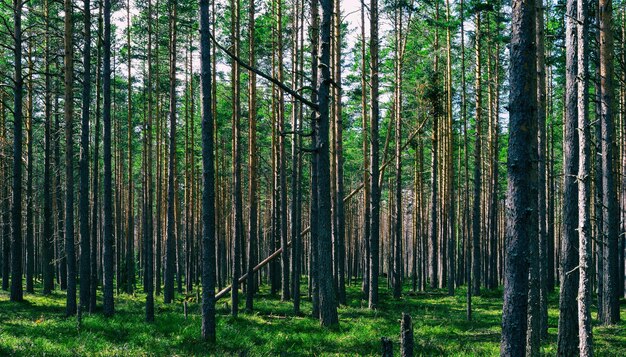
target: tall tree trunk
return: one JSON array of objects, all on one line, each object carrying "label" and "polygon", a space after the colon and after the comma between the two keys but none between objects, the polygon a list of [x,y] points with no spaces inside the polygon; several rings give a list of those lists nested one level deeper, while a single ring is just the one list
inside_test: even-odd
[{"label": "tall tree trunk", "polygon": [[[81,145],[79,168],[80,172],[80,191],[79,204],[80,238],[80,311],[88,310],[90,304],[91,284],[91,241],[89,223],[89,113],[91,101],[91,6],[89,0],[84,0],[84,12],[83,16],[84,24],[84,34],[83,65],[84,70],[82,94]],[[97,165],[96,161],[93,165]]]},{"label": "tall tree trunk", "polygon": [[558,354],[566,356],[575,354],[578,343],[577,324],[576,290],[578,286],[579,277],[575,270],[578,263],[578,238],[576,230],[578,226],[578,218],[577,201],[578,197],[576,176],[578,171],[577,94],[577,74],[576,27],[576,4],[574,0],[567,1],[566,16],[566,64],[564,146],[564,166],[563,213],[563,235],[561,241],[561,265],[559,309],[560,309],[558,343]]},{"label": "tall tree trunk", "polygon": [[579,348],[580,356],[587,357],[593,356],[593,342],[591,320],[591,297],[590,268],[591,264],[590,185],[590,131],[588,115],[588,78],[587,35],[588,24],[587,11],[587,2],[578,0],[577,5],[577,51],[577,68],[578,82],[577,86],[578,134],[579,160],[577,181],[578,185],[578,225],[579,247],[579,261],[578,312],[578,322]]},{"label": "tall tree trunk", "polygon": [[[452,37],[449,25],[446,30],[447,47],[446,50],[446,83],[447,131],[448,148],[449,146],[448,157],[448,172],[447,170],[448,184],[447,189],[449,198],[447,215],[448,219],[447,226],[448,226],[447,235],[447,288],[449,296],[453,296],[455,287],[455,276],[456,270],[455,266],[456,236],[455,201],[456,200],[454,188],[454,139],[453,116],[453,105],[452,101],[453,97],[452,75]],[[446,0],[446,21],[451,21],[451,14],[450,1]]]},{"label": "tall tree trunk", "polygon": [[369,264],[371,255],[370,250],[370,226],[371,222],[370,191],[370,178],[369,165],[370,157],[369,152],[367,106],[367,75],[366,52],[365,27],[365,0],[361,0],[361,80],[361,102],[362,128],[363,164],[364,168],[363,177],[363,219],[364,223],[363,228],[363,236],[364,258],[363,281],[362,290],[364,299],[368,300],[370,286],[369,281],[370,276],[369,269]]},{"label": "tall tree trunk", "polygon": [[614,131],[613,104],[614,100],[613,77],[613,39],[611,26],[612,22],[612,0],[600,0],[599,4],[600,50],[600,66],[601,114],[600,118],[601,128],[602,169],[603,209],[603,226],[602,232],[604,245],[603,264],[604,275],[603,288],[603,306],[602,323],[606,325],[617,323],[620,319],[618,292],[618,263],[617,258],[618,240],[617,197],[614,183],[613,160]]},{"label": "tall tree trunk", "polygon": [[392,274],[393,284],[393,297],[397,299],[400,298],[402,287],[402,222],[403,218],[402,195],[402,124],[401,120],[402,116],[402,99],[401,94],[402,88],[401,75],[402,77],[401,54],[401,40],[402,36],[401,29],[401,12],[397,7],[394,11],[394,16],[395,52],[394,79],[395,85],[394,92],[395,150],[395,216],[393,239],[393,270]]},{"label": "tall tree trunk", "polygon": [[[317,187],[318,185],[318,160],[317,155],[312,155],[311,166],[311,191],[310,214],[310,249],[311,253],[310,262],[310,267],[312,298],[312,315],[315,319],[320,317],[320,295],[319,297],[320,285],[319,281],[320,275],[317,268],[319,252],[318,251],[318,229],[319,216]],[[309,33],[311,44],[311,87],[316,89],[318,85],[319,43],[320,39],[319,34],[319,5],[317,0],[311,1],[311,24]],[[312,145],[316,148],[318,135],[317,128],[318,112],[312,111],[311,116],[312,140]],[[311,101],[315,104],[318,100],[318,92],[312,90]]]},{"label": "tall tree trunk", "polygon": [[66,307],[66,315],[69,316],[76,314],[76,267],[74,229],[74,164],[73,118],[74,112],[73,99],[73,54],[73,24],[72,20],[73,12],[73,7],[72,0],[64,0],[64,7],[65,14],[64,27],[64,71],[65,75],[64,80],[65,85],[64,104],[65,128],[66,149],[65,156],[66,181],[65,224],[65,250],[67,262],[67,284]]},{"label": "tall tree trunk", "polygon": [[[282,248],[281,261],[281,301],[290,301],[289,267],[288,230],[287,229],[288,218],[287,211],[287,182],[286,177],[287,173],[286,160],[286,153],[285,134],[286,130],[285,121],[285,105],[284,94],[282,88],[277,88],[277,102],[278,128],[279,132],[278,141],[278,162],[279,188],[279,200],[280,204],[279,211],[280,221],[279,225],[280,237],[280,247]],[[282,83],[284,81],[283,58],[283,21],[282,12],[283,4],[282,0],[276,0],[277,22],[277,59],[276,63],[277,67],[278,81]],[[237,24],[240,21],[237,13]]]},{"label": "tall tree trunk", "polygon": [[481,127],[482,123],[481,66],[481,51],[480,47],[481,35],[481,14],[477,11],[475,21],[475,26],[476,30],[475,43],[476,62],[475,69],[475,86],[476,106],[475,110],[476,132],[474,156],[474,182],[472,224],[472,291],[473,295],[479,295],[481,283],[481,246],[480,242],[481,224],[481,190],[482,186],[481,181]]},{"label": "tall tree trunk", "polygon": [[546,214],[546,191],[547,189],[546,182],[546,73],[544,36],[544,0],[539,0],[536,5],[537,7],[536,38],[537,48],[537,111],[538,133],[538,213],[539,257],[540,305],[540,336],[544,341],[548,336],[548,268],[548,241]]},{"label": "tall tree trunk", "polygon": [[103,55],[103,155],[104,162],[103,195],[103,289],[103,307],[105,316],[112,316],[114,312],[113,285],[114,267],[113,227],[112,186],[111,145],[111,0],[104,0],[104,7],[103,18],[104,22]]},{"label": "tall tree trunk", "polygon": [[[258,202],[257,193],[258,189],[257,166],[257,114],[256,73],[250,70],[249,77],[249,119],[249,161],[248,165],[249,175],[249,207],[248,244],[247,248],[248,258],[246,293],[246,310],[251,313],[253,309],[253,301],[255,290],[254,277],[252,269],[256,264],[256,251],[258,239],[257,235],[258,225]],[[249,23],[248,27],[249,37],[249,65],[256,68],[255,27],[255,0],[250,0],[248,16]],[[292,237],[293,241],[297,237]]]},{"label": "tall tree trunk", "polygon": [[154,259],[153,248],[154,244],[153,205],[154,196],[153,173],[153,145],[152,141],[153,127],[153,98],[152,94],[153,84],[152,40],[153,36],[152,31],[152,1],[148,0],[148,35],[147,54],[148,70],[147,83],[148,87],[147,94],[147,103],[148,109],[147,122],[145,127],[146,133],[145,138],[146,142],[145,146],[146,152],[144,156],[147,161],[145,165],[147,169],[145,183],[147,187],[144,188],[145,195],[144,216],[144,275],[146,299],[145,307],[146,311],[145,317],[147,322],[154,322]]},{"label": "tall tree trunk", "polygon": [[11,209],[12,217],[11,221],[12,225],[11,258],[11,282],[10,301],[23,301],[22,272],[23,274],[22,257],[22,161],[23,106],[23,92],[22,59],[22,30],[21,21],[23,2],[20,0],[14,0],[13,4],[14,24],[14,30],[13,34],[14,42],[14,106],[13,110],[14,126],[13,134],[14,138],[13,145],[13,184],[12,182],[13,205]]},{"label": "tall tree trunk", "polygon": [[200,26],[200,60],[202,135],[202,181],[203,185],[202,198],[202,308],[202,338],[210,342],[215,342],[216,334],[215,311],[215,235],[216,231],[215,218],[215,172],[213,147],[214,143],[214,126],[212,108],[211,45],[209,26],[209,0],[200,0],[199,18]]},{"label": "tall tree trunk", "polygon": [[177,4],[174,0],[169,0],[169,34],[170,38],[169,61],[169,96],[170,100],[169,107],[169,147],[168,174],[167,202],[166,243],[166,247],[164,293],[164,303],[171,303],[174,298],[174,280],[176,272],[176,244],[177,240],[175,210],[175,183],[176,167],[175,163],[176,151],[176,38]]},{"label": "tall tree trunk", "polygon": [[93,182],[92,192],[93,194],[91,212],[91,251],[90,264],[91,262],[90,297],[89,310],[91,313],[95,312],[97,303],[97,288],[100,277],[99,272],[102,263],[100,259],[102,250],[102,246],[98,238],[100,230],[99,219],[98,220],[100,210],[99,199],[99,185],[100,181],[99,172],[100,125],[102,112],[101,101],[102,86],[101,83],[102,73],[101,69],[102,65],[102,42],[103,22],[102,15],[103,9],[102,2],[99,2],[97,53],[96,86],[96,119],[94,137],[93,170],[92,178]]},{"label": "tall tree trunk", "polygon": [[[233,142],[232,151],[233,178],[232,199],[233,208],[232,215],[232,261],[233,267],[232,274],[231,305],[231,314],[237,317],[239,306],[239,277],[241,274],[241,245],[243,238],[243,220],[242,197],[241,152],[242,148],[241,141],[240,113],[241,109],[240,102],[240,71],[239,66],[234,59],[232,62],[232,113],[233,117],[232,122],[232,138]],[[240,33],[240,22],[239,18],[240,10],[240,0],[231,0],[231,37],[235,55],[239,57],[240,45],[239,37]]]},{"label": "tall tree trunk", "polygon": [[317,164],[318,180],[316,190],[318,198],[318,233],[317,241],[318,249],[317,264],[319,291],[319,299],[320,321],[322,326],[333,326],[339,324],[333,282],[331,258],[332,246],[331,228],[330,175],[329,131],[330,117],[329,113],[330,99],[330,56],[331,34],[331,21],[333,9],[333,0],[318,0],[322,10],[319,39],[320,52],[320,70],[318,74],[318,120],[317,120],[315,153]]},{"label": "tall tree trunk", "polygon": [[334,1],[333,31],[334,55],[333,69],[334,69],[333,79],[335,83],[334,89],[335,95],[333,99],[334,111],[334,120],[333,147],[335,166],[335,182],[336,192],[335,199],[334,220],[336,227],[336,237],[337,255],[335,263],[338,266],[337,271],[337,296],[340,304],[346,304],[345,269],[345,219],[344,204],[343,200],[344,196],[343,169],[343,136],[342,97],[341,66],[342,65],[341,54],[342,37],[341,32],[341,6],[340,1]]},{"label": "tall tree trunk", "polygon": [[371,175],[370,180],[370,223],[369,244],[370,248],[369,267],[369,298],[368,305],[370,309],[375,309],[378,304],[378,283],[379,267],[380,215],[379,169],[379,132],[378,128],[379,122],[379,47],[378,20],[378,0],[370,0],[370,37],[369,41],[370,55],[370,171]]},{"label": "tall tree trunk", "polygon": [[537,137],[536,64],[536,9],[534,0],[516,0],[512,7],[512,28],[510,48],[511,57],[510,70],[510,97],[509,142],[507,172],[508,176],[506,240],[505,280],[502,325],[502,337],[500,351],[501,356],[524,356],[526,351],[527,310],[528,300],[528,245],[532,239],[536,239],[537,231],[531,210],[536,210],[537,204],[536,179],[532,176],[536,174]]},{"label": "tall tree trunk", "polygon": [[45,47],[44,51],[45,71],[44,105],[45,109],[44,160],[43,195],[43,225],[42,248],[43,270],[43,294],[46,295],[51,293],[54,288],[54,229],[52,203],[52,167],[51,169],[52,153],[51,146],[52,132],[52,83],[50,49],[50,12],[51,8],[49,0],[45,0],[44,5],[45,27]]},{"label": "tall tree trunk", "polygon": [[131,54],[132,52],[131,39],[130,0],[127,0],[127,27],[126,31],[128,52],[127,53],[128,68],[127,99],[127,129],[128,133],[127,142],[128,155],[127,190],[127,225],[126,234],[127,238],[126,255],[126,283],[125,290],[128,294],[132,294],[134,289],[135,268],[134,257],[134,213],[133,182],[133,156],[132,137],[134,130],[132,123],[132,78],[131,74],[132,66]]},{"label": "tall tree trunk", "polygon": [[[28,46],[27,61],[28,65],[27,102],[27,114],[26,126],[27,148],[27,169],[26,192],[26,292],[34,293],[33,279],[35,263],[34,240],[33,203],[34,205],[33,190],[33,117],[34,112],[33,91],[33,70],[34,68],[32,55],[33,47],[32,33],[27,42]],[[28,6],[29,12],[33,10],[31,5]]]}]

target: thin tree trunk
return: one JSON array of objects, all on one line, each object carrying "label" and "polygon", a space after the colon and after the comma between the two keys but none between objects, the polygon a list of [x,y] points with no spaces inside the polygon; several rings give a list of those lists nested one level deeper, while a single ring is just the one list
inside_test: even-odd
[{"label": "thin tree trunk", "polygon": [[474,182],[472,224],[472,291],[473,295],[479,295],[481,283],[481,247],[480,243],[481,223],[481,190],[482,186],[481,181],[481,128],[482,124],[481,73],[481,53],[480,49],[481,33],[481,14],[477,11],[475,21],[476,30],[475,43],[476,63],[475,86],[476,106],[475,110],[476,130],[474,157]]},{"label": "thin tree trunk", "polygon": [[83,55],[83,66],[84,70],[82,100],[81,143],[81,147],[79,167],[80,173],[80,196],[79,201],[80,239],[80,311],[87,310],[90,304],[91,284],[91,241],[89,225],[89,132],[89,110],[91,102],[91,10],[90,0],[84,0],[84,37],[85,45]]},{"label": "thin tree trunk", "polygon": [[379,273],[380,207],[379,176],[379,132],[378,128],[379,122],[379,47],[378,20],[378,0],[370,0],[370,37],[369,41],[370,53],[370,171],[371,175],[370,180],[370,223],[369,244],[370,248],[369,271],[369,298],[368,305],[370,309],[375,309],[378,304],[378,277]]},{"label": "thin tree trunk", "polygon": [[[257,219],[258,215],[258,202],[257,193],[258,189],[257,168],[257,139],[256,132],[257,128],[256,73],[250,70],[249,77],[249,100],[248,104],[249,108],[249,160],[248,166],[249,174],[249,207],[248,244],[247,248],[248,260],[247,272],[248,276],[246,286],[246,310],[251,313],[253,309],[253,301],[255,290],[254,277],[252,270],[256,263],[256,250],[258,239],[257,235],[258,225]],[[248,16],[249,22],[248,33],[249,31],[249,65],[256,68],[255,39],[255,0],[250,0]]]},{"label": "thin tree trunk", "polygon": [[[49,0],[45,0],[44,4],[45,24],[45,48],[44,52],[45,70],[44,107],[45,105],[44,164],[43,191],[43,226],[42,247],[43,269],[43,294],[46,295],[51,293],[54,288],[54,229],[52,203],[52,149],[51,145],[52,135],[52,87],[50,48],[50,12],[51,8]],[[4,259],[8,261],[8,257],[3,255]],[[9,222],[2,222],[6,224]]]},{"label": "thin tree trunk", "polygon": [[15,70],[14,81],[14,99],[13,116],[14,127],[13,134],[14,138],[13,145],[13,181],[12,185],[13,205],[11,209],[12,217],[11,221],[12,225],[11,256],[11,283],[10,300],[19,302],[23,300],[23,296],[22,275],[23,271],[22,260],[22,211],[22,147],[23,95],[22,58],[22,30],[21,21],[23,2],[20,0],[14,0],[13,4],[14,22],[14,30],[13,34],[14,42],[14,66]]},{"label": "thin tree trunk", "polygon": [[104,190],[103,199],[103,263],[104,267],[103,272],[104,277],[103,282],[103,307],[105,316],[112,316],[114,312],[113,285],[114,267],[113,227],[112,186],[111,149],[111,0],[104,0],[104,13],[103,66],[103,137],[104,179],[103,186]]},{"label": "thin tree trunk", "polygon": [[74,229],[74,166],[73,117],[74,113],[73,102],[73,38],[73,24],[72,20],[73,12],[73,5],[71,0],[64,0],[64,7],[65,14],[64,27],[64,69],[65,75],[64,79],[65,87],[64,107],[66,148],[65,157],[66,180],[65,225],[65,248],[67,263],[67,284],[66,307],[66,315],[69,316],[76,314],[76,267]]},{"label": "thin tree trunk", "polygon": [[176,241],[177,243],[175,212],[175,182],[176,168],[175,164],[176,148],[176,32],[176,17],[177,5],[175,1],[169,0],[169,34],[170,38],[169,61],[169,96],[170,100],[169,109],[169,148],[168,171],[167,207],[166,236],[166,247],[164,293],[164,303],[171,303],[174,298],[174,281],[176,270]]},{"label": "thin tree trunk", "polygon": [[214,144],[214,124],[211,106],[212,104],[211,45],[209,27],[209,0],[200,0],[199,16],[200,28],[200,60],[202,134],[202,181],[203,185],[202,198],[202,317],[202,335],[203,339],[213,343],[216,337],[215,306],[215,270],[216,266],[215,251],[215,234],[216,230],[215,219],[215,169],[213,148]]},{"label": "thin tree trunk", "polygon": [[152,95],[153,83],[152,40],[152,1],[148,0],[148,46],[147,51],[148,71],[147,82],[148,86],[147,95],[147,99],[148,113],[146,126],[145,147],[148,150],[144,156],[147,160],[146,165],[147,169],[145,182],[147,187],[143,189],[147,197],[145,197],[144,216],[144,247],[145,251],[144,258],[145,264],[144,275],[146,299],[145,307],[146,311],[145,317],[147,322],[154,322],[154,268],[153,239],[154,235],[153,214],[154,187],[153,182],[153,146],[152,142],[153,124],[153,99]]},{"label": "thin tree trunk", "polygon": [[591,320],[591,299],[590,268],[591,264],[590,213],[590,133],[588,114],[588,86],[587,31],[588,27],[587,10],[587,2],[578,0],[577,7],[577,42],[577,65],[578,83],[577,87],[578,133],[579,159],[577,182],[578,182],[578,217],[579,259],[578,316],[579,353],[583,357],[593,356],[593,342]]}]

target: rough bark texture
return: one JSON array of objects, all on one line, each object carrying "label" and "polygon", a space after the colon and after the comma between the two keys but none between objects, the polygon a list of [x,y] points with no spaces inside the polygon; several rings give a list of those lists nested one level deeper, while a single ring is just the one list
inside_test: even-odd
[{"label": "rough bark texture", "polygon": [[76,268],[74,226],[74,162],[73,117],[74,113],[73,102],[73,54],[73,24],[72,19],[73,15],[73,4],[71,0],[64,0],[65,19],[64,24],[64,69],[65,75],[64,79],[65,87],[64,106],[66,147],[65,156],[65,168],[66,172],[65,181],[66,194],[65,207],[65,250],[67,269],[66,315],[69,316],[76,314]]},{"label": "rough bark texture", "polygon": [[537,230],[533,224],[533,215],[537,205],[537,193],[533,183],[532,175],[536,174],[537,165],[536,160],[537,125],[536,120],[536,91],[535,0],[518,0],[513,2],[512,11],[512,30],[510,48],[511,57],[510,70],[510,106],[508,164],[507,162],[508,189],[506,207],[506,257],[504,270],[505,276],[501,348],[500,352],[502,356],[524,356],[526,349],[527,312],[528,296],[528,245],[531,240],[536,238]]},{"label": "rough bark texture", "polygon": [[401,357],[413,357],[414,341],[413,330],[411,317],[408,313],[403,313],[401,323]]},{"label": "rough bark texture", "polygon": [[146,127],[147,133],[145,147],[147,151],[144,157],[146,161],[146,175],[145,182],[147,187],[144,188],[145,199],[144,214],[144,275],[146,299],[145,308],[146,309],[145,316],[147,322],[154,322],[154,238],[153,209],[154,191],[152,165],[153,167],[152,142],[153,105],[152,88],[153,73],[152,62],[152,1],[148,0],[148,46],[147,50],[148,72],[148,76],[147,80],[148,86],[147,100],[148,112]]},{"label": "rough bark texture", "polygon": [[113,285],[114,270],[113,261],[114,257],[113,236],[112,177],[111,154],[111,0],[104,0],[104,12],[103,18],[104,22],[103,81],[103,160],[104,167],[103,190],[103,260],[103,307],[105,316],[112,316],[114,312]]},{"label": "rough bark texture", "polygon": [[212,90],[210,33],[209,28],[210,24],[209,15],[209,0],[200,0],[199,18],[200,28],[200,73],[202,132],[202,182],[203,186],[202,195],[202,319],[202,338],[208,341],[215,342],[216,334],[215,309],[215,274],[216,270],[215,247],[216,240],[215,235],[216,230],[215,219],[215,178],[214,155],[214,120],[212,114]]},{"label": "rough bark texture", "polygon": [[475,91],[476,103],[475,111],[476,131],[474,157],[474,187],[473,198],[472,221],[472,292],[475,296],[480,294],[481,278],[481,247],[480,243],[481,223],[481,191],[482,187],[481,180],[481,127],[482,123],[481,80],[481,51],[480,47],[481,29],[480,31],[481,21],[480,12],[476,12],[476,35],[475,44],[476,62]]},{"label": "rough bark texture", "polygon": [[380,207],[379,176],[379,133],[378,129],[379,123],[379,62],[378,13],[378,0],[370,0],[370,40],[369,44],[370,50],[370,161],[370,222],[369,245],[369,298],[368,305],[370,309],[376,309],[378,302],[379,247]]},{"label": "rough bark texture", "polygon": [[169,34],[170,38],[169,79],[169,142],[169,149],[167,189],[167,210],[166,233],[166,248],[164,282],[164,303],[171,303],[174,298],[174,280],[176,272],[176,247],[177,235],[175,215],[175,200],[176,144],[176,31],[176,12],[177,6],[176,1],[170,0],[169,5],[169,19],[170,23]]},{"label": "rough bark texture", "polygon": [[[248,258],[246,290],[246,310],[250,312],[253,310],[253,301],[255,289],[254,278],[252,270],[256,264],[257,220],[258,213],[257,192],[258,189],[257,176],[256,118],[257,114],[256,101],[256,73],[250,71],[249,78],[249,161],[248,165],[249,175],[249,204],[248,245],[247,250],[248,254]],[[255,52],[255,0],[250,0],[249,7],[249,63],[251,67],[256,67]]]},{"label": "rough bark texture", "polygon": [[43,232],[42,241],[43,287],[43,294],[50,294],[54,288],[54,264],[53,260],[54,252],[54,227],[52,211],[52,148],[51,144],[52,134],[51,132],[52,128],[52,77],[50,73],[50,35],[49,31],[50,25],[50,2],[47,0],[44,3],[45,21],[45,73],[45,94],[44,103],[45,109],[44,160],[43,198],[44,202],[43,209]]},{"label": "rough bark texture", "polygon": [[322,10],[320,29],[320,63],[321,67],[318,76],[318,107],[319,113],[318,118],[316,150],[318,178],[317,192],[318,198],[318,235],[317,239],[318,249],[317,265],[318,269],[320,321],[323,326],[330,326],[339,325],[336,302],[333,286],[332,264],[330,260],[332,255],[331,218],[330,210],[331,206],[330,197],[330,167],[329,134],[330,118],[329,114],[330,94],[330,40],[331,20],[333,9],[333,0],[320,0],[319,3]]},{"label": "rough bark texture", "polygon": [[578,320],[579,352],[581,357],[593,357],[593,344],[591,320],[591,288],[590,284],[591,250],[590,195],[590,132],[588,116],[588,72],[587,67],[588,63],[587,54],[587,1],[577,1],[577,7],[578,22],[577,27],[577,65],[578,77],[579,81],[577,86],[578,132],[579,157],[578,174],[578,225],[579,247],[579,273],[578,300]]},{"label": "rough bark texture", "polygon": [[613,157],[614,134],[613,113],[614,94],[613,85],[613,39],[611,26],[612,20],[612,0],[601,0],[599,4],[600,30],[600,66],[601,114],[600,121],[601,125],[602,173],[603,203],[603,240],[604,244],[603,265],[604,274],[603,281],[603,305],[602,322],[606,325],[617,323],[620,319],[618,292],[618,240],[617,197],[614,184]]},{"label": "rough bark texture", "polygon": [[90,0],[84,0],[84,38],[85,42],[83,56],[83,66],[84,70],[82,100],[81,137],[81,146],[79,167],[80,177],[79,216],[80,232],[80,304],[81,310],[85,311],[89,308],[91,289],[91,241],[89,223],[89,115],[89,111],[91,99],[91,16]]},{"label": "rough bark texture", "polygon": [[[11,301],[23,301],[22,271],[23,273],[22,259],[22,156],[23,149],[22,146],[22,132],[23,110],[22,106],[23,94],[22,59],[22,35],[21,18],[23,5],[21,0],[14,0],[13,4],[14,22],[14,66],[15,70],[14,81],[14,98],[13,119],[14,125],[13,134],[14,138],[13,145],[13,180],[12,184],[13,204],[11,211],[12,235],[10,255],[11,255],[11,286],[10,297]],[[7,255],[3,255],[7,261]]]},{"label": "rough bark texture", "polygon": [[540,296],[540,338],[545,340],[548,336],[548,287],[547,283],[548,277],[548,241],[546,213],[546,192],[547,188],[546,183],[546,82],[545,66],[544,23],[544,0],[539,0],[536,5],[537,9],[536,37],[537,47],[537,111],[538,133],[538,206],[539,262]]},{"label": "rough bark texture", "polygon": [[558,354],[564,356],[570,356],[576,353],[578,343],[577,336],[577,314],[576,293],[578,285],[578,275],[575,270],[578,264],[578,237],[576,229],[578,228],[577,189],[578,155],[577,108],[577,74],[576,35],[576,4],[575,0],[568,0],[566,10],[566,65],[564,143],[564,148],[563,229],[561,243],[560,280]]}]

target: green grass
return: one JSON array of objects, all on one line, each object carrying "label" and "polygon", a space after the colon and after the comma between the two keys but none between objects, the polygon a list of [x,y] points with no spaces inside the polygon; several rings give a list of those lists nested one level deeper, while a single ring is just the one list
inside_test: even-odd
[{"label": "green grass", "polygon": [[[26,294],[24,303],[11,303],[6,292],[0,292],[0,355],[30,356],[35,355],[61,356],[74,355],[128,356],[141,355],[237,355],[244,353],[251,355],[379,355],[381,337],[386,336],[394,339],[394,348],[398,353],[399,321],[402,312],[408,312],[413,317],[416,355],[433,356],[498,356],[499,350],[502,291],[485,291],[483,295],[473,299],[473,320],[469,323],[465,318],[465,288],[457,289],[457,296],[449,297],[442,291],[437,290],[424,293],[405,293],[400,300],[392,299],[386,288],[381,285],[380,306],[376,311],[368,310],[360,299],[359,287],[348,288],[349,306],[339,308],[340,328],[332,330],[321,328],[318,321],[309,317],[312,306],[308,300],[302,302],[303,316],[293,316],[291,302],[281,302],[279,297],[271,296],[263,289],[255,301],[256,311],[252,314],[241,313],[238,318],[230,318],[226,298],[218,303],[218,338],[215,346],[203,342],[200,338],[201,315],[195,297],[189,296],[189,316],[185,321],[181,295],[175,304],[163,305],[162,298],[157,297],[156,322],[151,324],[144,323],[144,297],[141,293],[136,296],[122,295],[116,296],[116,316],[106,319],[98,312],[92,315],[84,314],[80,328],[75,318],[64,318],[65,295],[61,291],[48,296]],[[626,356],[626,322],[607,328],[597,326],[593,329],[597,356]],[[555,355],[558,317],[557,294],[550,296],[549,326],[549,340],[541,349],[547,355]]]}]

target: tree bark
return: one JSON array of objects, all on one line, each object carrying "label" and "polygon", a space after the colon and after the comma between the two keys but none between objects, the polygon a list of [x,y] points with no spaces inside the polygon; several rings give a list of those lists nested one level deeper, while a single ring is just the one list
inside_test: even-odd
[{"label": "tree bark", "polygon": [[578,343],[577,330],[577,320],[576,293],[579,275],[575,272],[578,262],[578,238],[576,230],[578,228],[577,187],[576,177],[578,170],[577,94],[577,65],[576,42],[576,1],[569,0],[566,7],[566,65],[564,143],[564,164],[563,213],[563,235],[561,241],[561,265],[559,309],[560,308],[558,342],[558,355],[568,356],[575,354]]},{"label": "tree bark", "polygon": [[[91,289],[91,241],[89,223],[89,122],[89,110],[91,102],[91,6],[89,0],[84,0],[84,12],[83,16],[84,24],[84,35],[83,64],[84,72],[82,94],[81,142],[80,160],[79,164],[80,180],[79,214],[80,234],[80,306],[81,312],[89,309]],[[93,164],[97,165],[97,161]]]},{"label": "tree bark", "polygon": [[170,100],[169,107],[169,148],[168,171],[166,239],[166,251],[164,281],[164,303],[171,303],[174,298],[174,280],[176,272],[176,245],[177,239],[175,213],[175,182],[176,168],[175,164],[176,152],[176,37],[177,5],[175,1],[169,0],[169,34],[170,38],[169,61],[169,96]]},{"label": "tree bark", "polygon": [[14,119],[13,142],[13,181],[12,185],[13,205],[11,209],[12,219],[11,263],[11,283],[10,300],[19,302],[23,300],[23,296],[22,275],[23,271],[22,260],[22,189],[22,147],[23,95],[22,58],[22,31],[21,20],[23,4],[21,0],[14,0],[13,4],[14,22],[14,30],[13,34],[14,40],[14,100],[13,115]]},{"label": "tree bark", "polygon": [[602,232],[604,245],[603,264],[604,275],[603,280],[603,306],[602,323],[606,325],[615,324],[620,320],[619,301],[617,292],[618,276],[618,263],[617,258],[618,240],[617,197],[614,182],[613,163],[614,159],[613,154],[614,137],[613,110],[614,95],[613,82],[613,38],[611,26],[612,22],[612,0],[600,0],[599,4],[600,50],[600,66],[601,114],[600,118],[601,132],[602,165],[603,213],[603,226]]},{"label": "tree bark", "polygon": [[73,72],[74,68],[73,63],[73,24],[72,20],[73,12],[73,5],[71,0],[64,0],[64,7],[65,14],[64,27],[64,71],[65,75],[64,80],[65,85],[64,102],[65,130],[66,147],[65,156],[65,166],[66,174],[65,179],[66,197],[65,208],[65,249],[67,264],[67,284],[66,307],[66,315],[69,316],[76,314],[76,266],[74,228],[74,161],[73,118],[74,112],[73,99]]},{"label": "tree bark", "polygon": [[330,56],[331,22],[333,7],[333,0],[318,0],[322,11],[319,39],[320,52],[320,70],[318,74],[318,117],[317,121],[315,153],[317,164],[318,180],[316,189],[318,208],[318,222],[317,241],[318,249],[317,264],[318,276],[320,321],[322,326],[329,327],[339,325],[335,295],[333,288],[333,280],[331,259],[332,248],[330,203],[330,172],[329,131],[330,117],[329,113],[330,97]]},{"label": "tree bark", "polygon": [[512,7],[512,31],[510,47],[510,77],[511,89],[510,94],[509,145],[507,169],[508,180],[507,207],[507,220],[504,301],[503,305],[502,336],[500,351],[501,356],[524,356],[526,351],[527,310],[528,300],[528,247],[530,240],[536,239],[537,230],[533,223],[533,212],[537,206],[537,194],[532,175],[537,173],[536,150],[537,134],[536,111],[537,107],[536,94],[536,56],[535,33],[536,9],[534,0],[516,0]]},{"label": "tree bark", "polygon": [[104,0],[104,7],[103,18],[104,22],[103,57],[103,155],[104,162],[103,195],[103,263],[104,267],[103,272],[103,307],[105,316],[112,316],[114,312],[113,285],[114,269],[113,225],[112,188],[111,145],[111,0]]},{"label": "tree bark", "polygon": [[593,343],[591,319],[591,298],[590,269],[591,263],[590,186],[590,131],[588,115],[588,78],[587,35],[588,28],[587,5],[586,1],[577,1],[577,52],[577,73],[578,77],[577,92],[577,104],[578,116],[577,121],[579,156],[578,174],[577,178],[578,186],[578,227],[579,249],[579,263],[578,310],[578,319],[579,351],[581,357],[593,357]]},{"label": "tree bark", "polygon": [[378,129],[379,121],[379,51],[378,24],[378,0],[370,0],[370,37],[369,41],[370,53],[370,171],[371,175],[370,180],[370,237],[369,244],[370,248],[369,271],[369,298],[368,305],[370,309],[375,309],[378,304],[378,290],[379,256],[380,199],[379,184],[379,133]]}]

